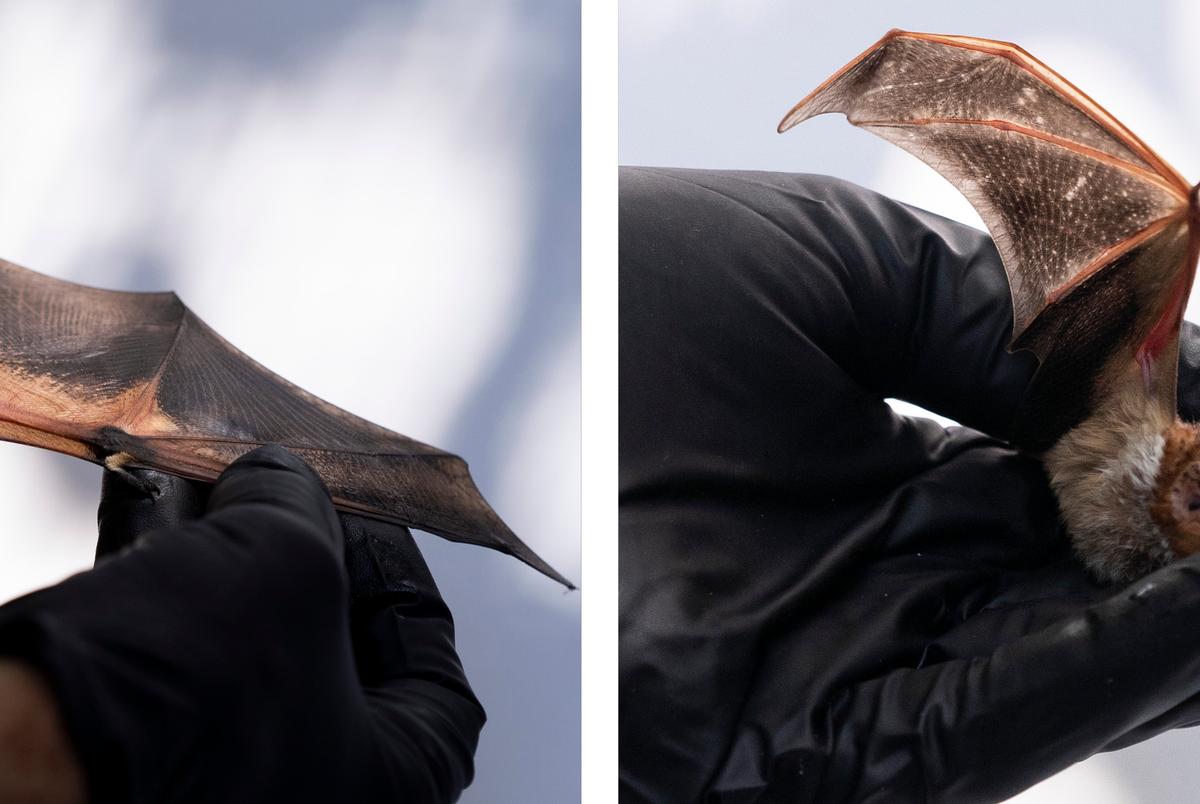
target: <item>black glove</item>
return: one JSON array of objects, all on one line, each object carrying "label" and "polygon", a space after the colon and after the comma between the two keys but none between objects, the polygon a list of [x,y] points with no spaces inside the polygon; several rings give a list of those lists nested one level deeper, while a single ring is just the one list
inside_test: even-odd
[{"label": "black glove", "polygon": [[[622,802],[981,801],[1002,799],[1088,756],[1200,720],[1199,556],[1180,561],[1125,589],[1093,583],[1070,550],[1040,464],[1002,442],[1037,362],[1029,354],[1006,354],[1012,310],[1000,259],[986,235],[831,178],[761,173],[625,169],[620,186],[620,755]],[[1197,333],[1185,329],[1179,397],[1186,418],[1200,410]],[[883,398],[902,397],[970,426],[951,429],[894,414]]]},{"label": "black glove", "polygon": [[53,688],[95,802],[441,802],[454,800],[471,778],[475,745],[484,716],[463,675],[453,644],[452,620],[407,530],[356,517],[338,518],[320,481],[302,461],[279,447],[264,447],[233,463],[211,489],[156,472],[106,473],[99,515],[101,555],[94,569],[0,607],[0,652],[27,660],[43,672]]}]

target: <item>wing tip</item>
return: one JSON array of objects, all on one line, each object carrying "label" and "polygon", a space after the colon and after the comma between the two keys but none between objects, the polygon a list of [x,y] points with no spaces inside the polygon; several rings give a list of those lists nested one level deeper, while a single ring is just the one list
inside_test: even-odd
[{"label": "wing tip", "polygon": [[805,96],[788,111],[777,126],[777,133],[781,134],[810,118],[817,115],[807,113],[806,107],[821,93],[869,55],[873,53],[890,40],[901,36],[912,35],[921,35],[898,28],[893,28],[888,31],[878,40],[820,84]]},{"label": "wing tip", "polygon": [[778,124],[776,128],[777,133],[782,134],[799,123],[803,122],[803,118],[798,115],[799,107],[797,106],[790,110],[785,115]]},{"label": "wing tip", "polygon": [[493,510],[494,524],[492,529],[498,532],[495,545],[489,545],[516,558],[551,579],[563,585],[567,591],[573,591],[578,588],[562,574],[554,568],[516,535],[498,515]]}]

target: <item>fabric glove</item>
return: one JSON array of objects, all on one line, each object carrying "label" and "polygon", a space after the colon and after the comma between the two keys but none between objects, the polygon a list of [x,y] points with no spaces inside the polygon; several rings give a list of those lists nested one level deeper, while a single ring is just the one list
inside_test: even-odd
[{"label": "fabric glove", "polygon": [[[1001,261],[988,236],[841,181],[819,176],[626,168],[620,179],[620,753],[622,802],[982,801],[1001,800],[1079,760],[1200,720],[1200,556],[1181,560],[1125,588],[1094,583],[1069,548],[1040,461],[1012,450],[1004,440],[1037,361],[1028,353],[1008,354],[1012,306]],[[1179,403],[1185,419],[1200,414],[1200,339],[1189,325],[1183,335]],[[964,423],[945,429],[931,420],[898,416],[883,400],[899,397]]]},{"label": "fabric glove", "polygon": [[27,660],[46,676],[54,692],[95,802],[452,802],[471,779],[474,748],[485,716],[464,677],[454,646],[452,620],[407,529],[352,516],[339,518],[321,481],[302,461],[278,446],[256,449],[230,466],[212,488],[152,471],[106,472],[99,514],[100,556],[94,569],[0,607],[0,653]]}]

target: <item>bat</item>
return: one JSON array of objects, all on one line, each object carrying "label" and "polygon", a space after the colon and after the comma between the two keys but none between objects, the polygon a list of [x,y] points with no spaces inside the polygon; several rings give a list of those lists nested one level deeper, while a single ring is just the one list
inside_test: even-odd
[{"label": "bat", "polygon": [[1176,394],[1180,329],[1200,250],[1199,191],[1107,111],[1066,80],[1014,44],[971,37],[892,31],[801,100],[779,123],[780,133],[817,114],[833,112],[916,155],[950,181],[976,208],[993,237],[1008,277],[1013,309],[1012,350],[1031,350],[1040,365],[1017,411],[1011,441],[1021,449],[1041,456],[1077,553],[1099,579],[1133,580],[1179,556],[1200,552],[1200,429],[1176,418]]},{"label": "bat", "polygon": [[571,589],[573,585],[522,542],[483,499],[462,459],[348,413],[290,383],[249,358],[206,325],[172,293],[133,293],[102,290],[53,279],[0,259],[0,439],[42,447],[105,465],[109,469],[148,468],[211,483],[232,460],[267,442],[280,443],[304,459],[325,482],[338,509],[428,531],[451,540],[489,547],[510,554]]}]

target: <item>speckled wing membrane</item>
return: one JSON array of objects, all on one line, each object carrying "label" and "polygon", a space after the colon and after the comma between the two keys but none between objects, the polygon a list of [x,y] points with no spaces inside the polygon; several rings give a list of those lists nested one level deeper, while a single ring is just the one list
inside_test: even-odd
[{"label": "speckled wing membrane", "polygon": [[954,184],[977,209],[992,234],[1008,275],[1014,308],[1013,348],[1030,348],[1043,362],[1025,405],[1037,407],[1037,422],[1018,421],[1016,441],[1031,449],[1042,450],[1083,417],[1095,400],[1077,389],[1124,367],[1121,361],[1139,361],[1148,392],[1174,415],[1178,328],[1194,272],[1196,240],[1188,183],[1124,126],[1074,86],[1013,44],[982,39],[892,31],[797,104],[778,126],[781,132],[817,114],[834,112],[915,154]]},{"label": "speckled wing membrane", "polygon": [[303,457],[324,479],[338,508],[435,533],[448,539],[489,547],[513,555],[566,586],[571,584],[517,538],[479,494],[461,458],[380,427],[334,406],[285,381],[241,353],[198,319],[173,293],[127,293],[101,290],[62,282],[0,260],[0,438],[47,448],[96,462],[150,468],[210,482],[233,460],[262,443],[279,442]]}]

